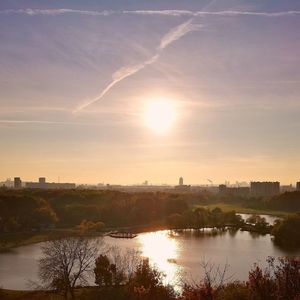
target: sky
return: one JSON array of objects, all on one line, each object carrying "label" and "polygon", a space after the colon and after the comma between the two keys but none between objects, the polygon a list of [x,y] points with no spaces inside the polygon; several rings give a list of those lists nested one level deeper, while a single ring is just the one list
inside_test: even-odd
[{"label": "sky", "polygon": [[[86,183],[137,184],[146,180],[154,184],[168,183],[175,184],[182,175],[186,184],[205,184],[208,178],[215,183],[260,180],[279,180],[283,185],[300,181],[300,2],[296,0],[225,0],[221,1],[211,0],[118,0],[114,1],[78,0],[28,1],[0,0],[0,181],[17,176],[29,181],[44,176],[51,181]],[[145,124],[145,109],[158,99],[164,99],[170,103],[175,115],[172,125],[166,132],[157,132]],[[154,125],[160,123],[152,115]]]}]

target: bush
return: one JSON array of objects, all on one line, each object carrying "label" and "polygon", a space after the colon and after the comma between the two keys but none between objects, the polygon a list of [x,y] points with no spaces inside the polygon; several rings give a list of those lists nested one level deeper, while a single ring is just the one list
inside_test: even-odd
[{"label": "bush", "polygon": [[291,216],[290,216],[282,220],[277,221],[273,228],[272,233],[274,236],[274,241],[278,244],[283,246],[294,247],[300,247],[300,214],[296,214]]}]

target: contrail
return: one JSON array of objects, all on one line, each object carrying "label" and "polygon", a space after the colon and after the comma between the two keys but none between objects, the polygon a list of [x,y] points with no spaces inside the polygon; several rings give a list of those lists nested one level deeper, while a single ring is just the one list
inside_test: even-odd
[{"label": "contrail", "polygon": [[66,125],[71,124],[69,125],[77,124],[79,123],[73,122],[57,121],[53,121],[35,120],[0,120],[0,124],[51,124],[58,125],[63,124],[61,125]]},{"label": "contrail", "polygon": [[157,50],[157,53],[147,60],[139,64],[134,65],[121,68],[113,74],[112,78],[112,82],[105,87],[101,92],[101,93],[94,98],[76,107],[73,113],[77,113],[98,101],[110,90],[118,83],[126,78],[135,74],[143,69],[147,66],[153,64],[159,57],[161,51],[171,44],[185,35],[189,32],[197,30],[201,28],[201,25],[197,24],[192,24],[193,19],[189,19],[189,20],[173,28],[166,34],[161,38],[160,44]]},{"label": "contrail", "polygon": [[11,9],[1,10],[0,14],[23,14],[31,16],[44,15],[52,16],[66,14],[77,14],[91,16],[109,16],[115,14],[122,14],[151,15],[157,15],[178,17],[179,16],[188,16],[192,17],[201,16],[241,16],[245,15],[254,16],[277,17],[291,16],[300,14],[300,11],[290,11],[268,12],[235,11],[201,11],[179,10],[135,10],[129,11],[127,10],[121,11],[103,10],[105,11],[82,10],[70,9],[66,8],[56,9],[36,9],[29,8],[25,9]]},{"label": "contrail", "polygon": [[0,11],[0,14],[20,14],[32,16],[36,16],[40,15],[51,16],[66,14],[76,14],[92,16],[107,16],[117,12],[108,11],[104,10],[105,11],[100,11],[82,10],[78,10],[65,8],[57,9],[34,9],[28,8],[26,9],[9,9]]}]

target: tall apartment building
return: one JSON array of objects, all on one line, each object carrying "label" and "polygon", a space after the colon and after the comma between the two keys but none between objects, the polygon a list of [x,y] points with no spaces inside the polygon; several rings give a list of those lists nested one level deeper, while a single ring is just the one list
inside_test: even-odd
[{"label": "tall apartment building", "polygon": [[263,196],[263,197],[267,196],[271,196],[278,195],[280,192],[280,182],[251,182],[250,189],[252,197],[253,196]]},{"label": "tall apartment building", "polygon": [[22,186],[22,182],[20,177],[15,177],[14,180],[14,188],[16,189],[20,189]]},{"label": "tall apartment building", "polygon": [[296,183],[296,189],[300,191],[300,181]]}]

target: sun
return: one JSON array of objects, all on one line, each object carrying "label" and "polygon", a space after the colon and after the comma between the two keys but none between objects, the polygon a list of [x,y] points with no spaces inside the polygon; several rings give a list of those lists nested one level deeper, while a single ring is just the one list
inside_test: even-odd
[{"label": "sun", "polygon": [[164,134],[170,130],[174,124],[176,117],[176,113],[174,101],[166,98],[159,98],[153,99],[148,101],[145,107],[144,114],[144,121],[147,127],[153,131],[158,134]]}]

